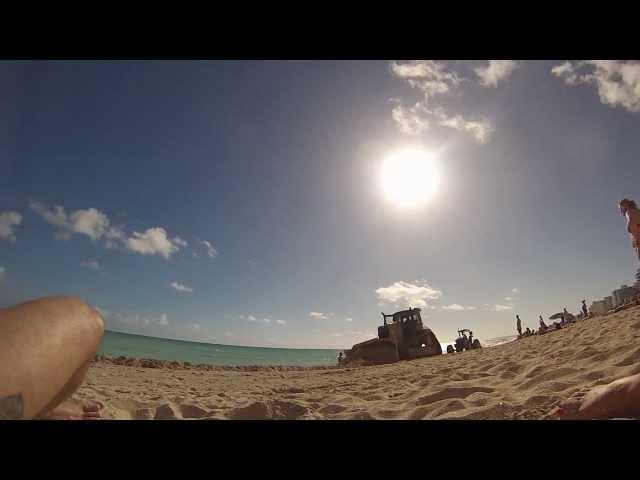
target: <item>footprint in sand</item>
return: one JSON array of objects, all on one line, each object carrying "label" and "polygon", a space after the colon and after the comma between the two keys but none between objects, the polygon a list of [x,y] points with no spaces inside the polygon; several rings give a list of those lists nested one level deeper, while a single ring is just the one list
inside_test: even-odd
[{"label": "footprint in sand", "polygon": [[424,405],[436,402],[450,398],[465,398],[476,392],[487,393],[491,393],[495,391],[495,389],[487,387],[449,387],[439,392],[421,397],[415,400],[415,404],[420,405]]}]

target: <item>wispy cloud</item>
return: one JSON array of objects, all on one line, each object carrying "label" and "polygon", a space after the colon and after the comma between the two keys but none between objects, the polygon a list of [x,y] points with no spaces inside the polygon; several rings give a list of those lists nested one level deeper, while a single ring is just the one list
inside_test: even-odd
[{"label": "wispy cloud", "polygon": [[457,304],[450,304],[452,305],[444,306],[442,308],[443,310],[456,311],[474,310],[477,308],[473,306],[467,306],[467,307]]},{"label": "wispy cloud", "polygon": [[14,211],[10,211],[6,212],[0,213],[0,240],[5,239],[15,243],[16,237],[14,231],[15,227],[21,224],[22,216],[20,213]]},{"label": "wispy cloud", "polygon": [[178,291],[183,292],[189,293],[193,292],[193,288],[187,286],[179,283],[175,281],[174,281],[170,283],[170,287],[171,287]]},{"label": "wispy cloud", "polygon": [[425,307],[427,304],[426,300],[434,300],[441,297],[442,292],[430,286],[425,282],[420,282],[412,283],[404,281],[398,281],[386,287],[379,287],[376,292],[379,302],[397,305],[396,304],[400,303],[404,306],[419,307]]},{"label": "wispy cloud", "polygon": [[510,305],[506,305],[496,304],[490,309],[494,311],[499,311],[512,310],[513,307]]},{"label": "wispy cloud", "polygon": [[287,322],[283,320],[276,320],[276,323],[280,325],[285,325]]},{"label": "wispy cloud", "polygon": [[188,243],[184,240],[179,237],[174,237],[173,239],[173,243],[174,243],[180,247],[184,247],[188,246]]},{"label": "wispy cloud", "polygon": [[263,318],[263,322],[265,323],[269,323],[267,324],[271,323],[271,319],[267,318]]},{"label": "wispy cloud", "polygon": [[[443,95],[451,94],[457,92],[463,83],[469,82],[448,67],[443,63],[430,60],[416,60],[404,63],[391,62],[391,70],[394,75],[422,93],[423,98],[412,106],[408,108],[398,103],[392,110],[392,116],[401,132],[412,135],[416,135],[428,129],[432,124],[461,131],[469,134],[481,144],[488,142],[495,129],[487,119],[470,119],[459,113],[450,114],[441,106],[434,104],[434,98]],[[490,73],[482,74],[488,78],[491,74],[495,78],[499,74],[504,75],[505,66],[493,66],[489,65]]]},{"label": "wispy cloud", "polygon": [[247,320],[251,321],[255,321],[257,320],[255,316],[251,315],[250,314],[247,318]]},{"label": "wispy cloud", "polygon": [[393,108],[392,113],[392,117],[402,132],[411,135],[416,135],[428,129],[430,125],[429,121],[426,117],[426,113],[422,107],[422,103],[418,102],[414,106],[409,108],[399,105]]},{"label": "wispy cloud", "polygon": [[602,60],[589,60],[577,62],[565,62],[552,68],[551,73],[561,79],[569,86],[590,85],[596,87],[601,103],[614,107],[620,106],[629,111],[635,113],[640,111],[640,62],[634,61]]},{"label": "wispy cloud", "polygon": [[318,319],[327,319],[329,318],[327,314],[321,312],[317,312],[313,311],[308,313],[311,318]]},{"label": "wispy cloud", "polygon": [[512,293],[517,293],[519,292],[518,288],[512,288]]},{"label": "wispy cloud", "polygon": [[497,87],[498,82],[510,76],[519,66],[518,62],[511,60],[489,60],[487,66],[474,68],[474,71],[479,77],[481,85],[488,87]]},{"label": "wispy cloud", "polygon": [[415,60],[406,63],[400,64],[396,62],[391,62],[391,69],[394,75],[407,81],[413,88],[417,88],[421,90],[427,98],[440,94],[445,94],[458,87],[462,81],[456,72],[447,69],[443,63],[430,60]]},{"label": "wispy cloud", "polygon": [[218,254],[217,250],[214,247],[209,241],[203,240],[200,242],[205,246],[206,250],[206,254],[211,258],[215,258]]},{"label": "wispy cloud", "polygon": [[351,322],[349,323],[353,322],[353,319],[349,317],[345,318],[346,323],[347,322]]},{"label": "wispy cloud", "polygon": [[505,301],[511,301],[512,299],[512,297],[505,297]]},{"label": "wispy cloud", "polygon": [[94,208],[77,210],[71,213],[67,214],[64,207],[58,205],[50,209],[43,203],[30,199],[29,208],[38,214],[48,223],[56,227],[55,238],[67,241],[74,234],[86,235],[93,241],[104,240],[104,245],[108,248],[114,248],[120,246],[130,251],[146,255],[159,255],[168,259],[182,247],[188,243],[179,237],[168,238],[166,229],[159,227],[150,228],[141,233],[135,231],[129,237],[122,228],[112,225],[107,215]]},{"label": "wispy cloud", "polygon": [[106,215],[94,208],[76,210],[68,215],[62,206],[55,206],[51,210],[44,204],[34,200],[29,201],[29,208],[41,216],[44,220],[57,228],[56,238],[66,240],[70,238],[72,234],[82,234],[87,236],[93,240],[98,240],[103,237],[108,230],[110,225],[110,221]]},{"label": "wispy cloud", "polygon": [[99,262],[95,261],[85,261],[87,262],[82,262],[81,265],[82,266],[89,269],[96,270],[101,270],[101,266],[100,266]]}]

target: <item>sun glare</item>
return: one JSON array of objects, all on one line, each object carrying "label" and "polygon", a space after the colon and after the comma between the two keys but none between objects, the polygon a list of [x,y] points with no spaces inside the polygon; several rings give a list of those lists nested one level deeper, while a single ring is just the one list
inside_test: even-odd
[{"label": "sun glare", "polygon": [[386,198],[399,207],[417,207],[426,203],[435,191],[439,183],[439,176],[434,164],[432,156],[424,151],[415,149],[401,151],[391,155],[384,160],[381,171],[381,177],[382,187]]}]

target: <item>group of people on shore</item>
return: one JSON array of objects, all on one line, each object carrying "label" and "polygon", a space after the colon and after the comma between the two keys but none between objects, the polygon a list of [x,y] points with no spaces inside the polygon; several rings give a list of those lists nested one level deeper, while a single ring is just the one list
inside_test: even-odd
[{"label": "group of people on shore", "polygon": [[518,333],[518,338],[521,338],[533,335],[546,333],[551,330],[557,330],[570,323],[572,323],[578,320],[588,318],[590,315],[586,304],[586,300],[582,300],[582,303],[580,307],[580,312],[577,316],[568,312],[566,308],[563,308],[563,312],[550,317],[550,320],[555,319],[560,320],[548,325],[546,324],[541,314],[539,317],[539,326],[537,331],[527,327],[523,332],[522,327],[522,322],[518,314],[516,317],[516,329]]}]

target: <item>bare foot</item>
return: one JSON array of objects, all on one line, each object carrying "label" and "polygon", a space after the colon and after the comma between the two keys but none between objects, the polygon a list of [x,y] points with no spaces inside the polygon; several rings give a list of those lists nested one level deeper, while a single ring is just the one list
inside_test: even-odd
[{"label": "bare foot", "polygon": [[75,402],[67,401],[50,411],[37,418],[39,419],[50,420],[97,420],[106,418],[104,412],[102,412],[104,406],[102,403],[94,401],[89,401]]},{"label": "bare foot", "polygon": [[551,413],[561,419],[594,419],[617,418],[627,418],[640,417],[640,374],[617,380],[609,384],[595,387],[588,391],[578,392]]}]

